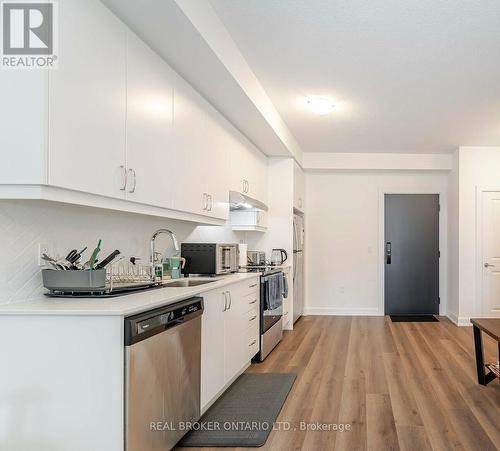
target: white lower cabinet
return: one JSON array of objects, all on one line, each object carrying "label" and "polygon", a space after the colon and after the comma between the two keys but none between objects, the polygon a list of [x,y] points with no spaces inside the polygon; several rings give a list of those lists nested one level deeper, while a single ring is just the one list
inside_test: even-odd
[{"label": "white lower cabinet", "polygon": [[251,359],[259,351],[259,291],[258,276],[220,289],[204,293],[204,311],[202,319],[201,394],[201,407],[204,411],[223,391],[248,365]]},{"label": "white lower cabinet", "polygon": [[202,374],[201,387],[201,404],[202,408],[208,404],[220,391],[224,385],[225,374],[224,363],[224,345],[225,297],[225,292],[220,290],[215,290],[203,294],[204,302],[204,310],[202,318],[202,336],[201,369]]}]

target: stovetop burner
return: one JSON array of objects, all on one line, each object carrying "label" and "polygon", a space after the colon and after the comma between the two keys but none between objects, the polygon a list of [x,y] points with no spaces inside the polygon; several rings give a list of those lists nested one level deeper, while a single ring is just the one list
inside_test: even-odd
[{"label": "stovetop burner", "polygon": [[240,272],[252,273],[256,273],[258,272],[264,275],[273,274],[273,273],[282,272],[282,268],[273,266],[271,265],[249,265],[245,267],[240,267]]}]

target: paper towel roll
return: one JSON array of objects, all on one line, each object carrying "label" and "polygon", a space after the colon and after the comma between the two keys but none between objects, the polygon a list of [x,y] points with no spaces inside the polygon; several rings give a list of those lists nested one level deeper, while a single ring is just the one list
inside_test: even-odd
[{"label": "paper towel roll", "polygon": [[248,245],[243,243],[239,243],[238,245],[239,261],[239,266],[247,266],[247,255]]}]

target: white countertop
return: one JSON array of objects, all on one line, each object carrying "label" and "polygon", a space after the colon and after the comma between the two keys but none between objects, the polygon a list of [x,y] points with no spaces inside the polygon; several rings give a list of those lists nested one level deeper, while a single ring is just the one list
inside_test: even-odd
[{"label": "white countertop", "polygon": [[148,290],[120,296],[107,298],[54,298],[43,296],[39,299],[30,300],[26,302],[0,305],[0,315],[70,315],[127,316],[163,306],[234,283],[248,279],[259,277],[259,273],[236,273],[230,275],[214,277],[215,281],[202,285],[190,287],[166,287]]}]

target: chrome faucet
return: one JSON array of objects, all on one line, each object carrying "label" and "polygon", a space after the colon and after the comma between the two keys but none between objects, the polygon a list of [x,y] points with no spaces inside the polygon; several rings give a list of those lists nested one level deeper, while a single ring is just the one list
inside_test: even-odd
[{"label": "chrome faucet", "polygon": [[177,239],[174,233],[167,229],[159,229],[151,236],[150,247],[150,256],[151,276],[154,281],[155,277],[155,269],[157,258],[155,250],[155,242],[158,235],[163,234],[167,234],[171,237],[176,253],[179,253],[179,247]]}]

